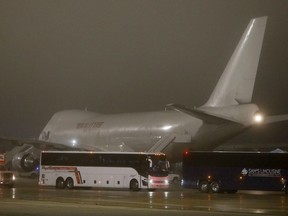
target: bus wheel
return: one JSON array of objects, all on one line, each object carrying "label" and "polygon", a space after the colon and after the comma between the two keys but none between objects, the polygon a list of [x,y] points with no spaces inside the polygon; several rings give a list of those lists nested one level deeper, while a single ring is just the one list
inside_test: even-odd
[{"label": "bus wheel", "polygon": [[62,177],[58,177],[56,181],[56,188],[63,189],[65,188],[65,182],[63,178]]},{"label": "bus wheel", "polygon": [[209,191],[209,185],[208,181],[204,181],[206,180],[202,181],[199,183],[199,190],[202,192],[208,193]]},{"label": "bus wheel", "polygon": [[66,179],[66,186],[68,189],[72,189],[74,187],[74,183],[73,179],[69,177],[69,178]]},{"label": "bus wheel", "polygon": [[135,191],[139,191],[140,190],[139,186],[139,182],[135,179],[132,179],[130,182],[130,190]]},{"label": "bus wheel", "polygon": [[220,184],[216,181],[215,181],[211,183],[210,188],[213,193],[219,193],[220,191]]}]

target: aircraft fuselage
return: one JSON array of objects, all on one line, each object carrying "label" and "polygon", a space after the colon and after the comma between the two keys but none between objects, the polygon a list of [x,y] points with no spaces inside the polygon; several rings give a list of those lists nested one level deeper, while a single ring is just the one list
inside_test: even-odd
[{"label": "aircraft fuselage", "polygon": [[[203,121],[187,114],[171,110],[142,113],[134,113],[107,115],[102,115],[90,112],[77,110],[57,112],[51,119],[40,135],[39,139],[45,141],[56,143],[60,143],[70,147],[90,150],[113,151],[147,151],[161,139],[165,136],[174,134],[175,138],[166,150],[166,153],[175,152],[178,145],[183,151],[183,148],[197,149],[202,148],[210,148],[223,138],[221,132],[215,133],[219,128],[220,125],[212,125],[204,124]],[[234,128],[230,125],[232,135],[236,133],[243,128]],[[213,133],[213,137],[208,137],[203,131],[209,129]],[[225,130],[225,137],[227,137],[227,130]],[[220,127],[224,127],[227,125],[223,124]],[[204,142],[208,144],[203,146]]]}]

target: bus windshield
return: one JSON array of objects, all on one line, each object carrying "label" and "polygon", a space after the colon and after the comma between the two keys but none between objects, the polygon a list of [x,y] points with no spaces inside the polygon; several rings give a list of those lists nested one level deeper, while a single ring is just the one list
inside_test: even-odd
[{"label": "bus windshield", "polygon": [[160,156],[156,156],[149,159],[150,164],[149,175],[156,176],[167,176],[169,172],[169,162],[165,159],[167,158],[158,157]]}]

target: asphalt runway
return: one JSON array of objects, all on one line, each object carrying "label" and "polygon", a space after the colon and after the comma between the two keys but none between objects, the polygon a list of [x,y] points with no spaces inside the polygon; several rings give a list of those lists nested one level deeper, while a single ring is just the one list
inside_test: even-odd
[{"label": "asphalt runway", "polygon": [[272,215],[288,215],[288,197],[284,193],[278,192],[246,191],[241,191],[235,194],[207,194],[173,185],[168,190],[158,190],[151,192],[144,190],[137,192],[126,190],[98,189],[84,189],[62,190],[51,187],[38,187],[37,180],[25,179],[19,179],[14,188],[0,187],[0,215],[6,216],[23,215],[59,215],[63,216],[86,215],[131,215],[135,216],[150,215],[164,215],[168,216],[183,215]]}]

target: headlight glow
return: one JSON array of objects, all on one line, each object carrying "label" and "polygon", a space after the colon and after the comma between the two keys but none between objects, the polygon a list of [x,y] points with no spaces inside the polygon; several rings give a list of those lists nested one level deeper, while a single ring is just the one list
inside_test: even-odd
[{"label": "headlight glow", "polygon": [[264,116],[260,113],[257,112],[254,116],[253,118],[254,118],[255,123],[262,123],[264,119]]}]

